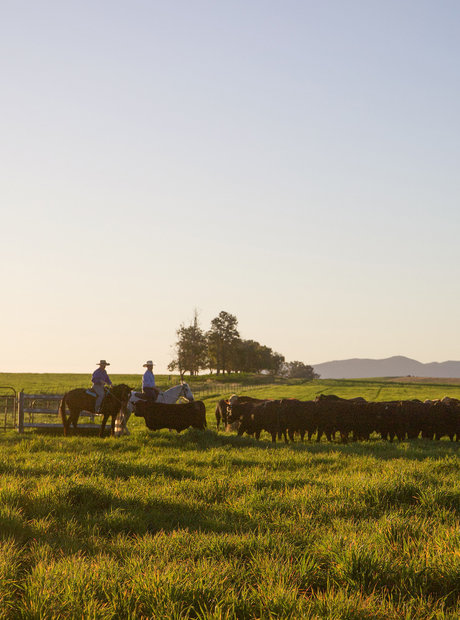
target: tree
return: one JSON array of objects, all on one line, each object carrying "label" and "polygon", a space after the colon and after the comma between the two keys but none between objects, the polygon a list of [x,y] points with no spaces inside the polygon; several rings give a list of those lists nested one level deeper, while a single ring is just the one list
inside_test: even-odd
[{"label": "tree", "polygon": [[289,362],[283,365],[282,373],[289,378],[303,378],[307,380],[311,380],[318,379],[320,375],[314,372],[314,370],[312,366],[304,364],[303,362],[297,361]]},{"label": "tree", "polygon": [[222,310],[218,316],[211,321],[211,328],[206,335],[208,347],[209,366],[216,369],[217,374],[228,372],[235,368],[234,363],[234,348],[239,339],[239,333],[237,329],[238,320],[235,316]]},{"label": "tree", "polygon": [[275,374],[278,373],[281,366],[284,361],[284,356],[273,352],[272,349],[253,340],[240,340],[236,345],[235,349],[236,365],[238,371],[260,373],[263,369]]},{"label": "tree", "polygon": [[202,369],[207,367],[207,340],[203,331],[199,325],[198,314],[196,308],[192,322],[187,328],[183,323],[176,332],[178,339],[175,344],[176,348],[176,358],[169,363],[168,368],[170,371],[179,370],[181,375],[185,372],[190,372],[190,375],[196,375]]}]

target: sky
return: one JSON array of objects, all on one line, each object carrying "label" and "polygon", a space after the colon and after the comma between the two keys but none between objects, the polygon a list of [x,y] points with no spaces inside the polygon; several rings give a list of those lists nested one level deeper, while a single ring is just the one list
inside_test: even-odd
[{"label": "sky", "polygon": [[377,0],[233,0],[229,3],[206,0],[0,0],[0,145],[1,271],[0,372],[92,372],[101,358],[109,360],[111,373],[141,373],[144,361],[153,359],[160,374],[174,356],[177,327],[191,322],[196,308],[204,330],[222,309],[236,316],[241,337],[258,341],[287,357],[308,364],[355,357],[379,358],[402,354],[425,362],[459,359],[460,163],[459,3],[455,1]]}]

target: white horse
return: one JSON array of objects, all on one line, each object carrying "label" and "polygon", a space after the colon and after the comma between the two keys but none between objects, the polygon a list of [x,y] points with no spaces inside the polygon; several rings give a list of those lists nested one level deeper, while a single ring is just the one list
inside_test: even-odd
[{"label": "white horse", "polygon": [[[180,398],[184,398],[190,401],[194,400],[193,394],[189,386],[186,382],[183,382],[162,392],[160,391],[155,401],[159,403],[172,404],[176,403]],[[133,390],[129,399],[125,412],[120,411],[116,419],[114,433],[115,436],[128,435],[131,433],[127,428],[127,423],[134,409],[135,403],[143,399],[142,394]]]}]

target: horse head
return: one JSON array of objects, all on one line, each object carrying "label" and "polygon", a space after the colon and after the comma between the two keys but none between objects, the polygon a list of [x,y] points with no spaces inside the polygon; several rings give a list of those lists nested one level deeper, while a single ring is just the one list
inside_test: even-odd
[{"label": "horse head", "polygon": [[125,384],[118,384],[113,386],[109,392],[118,400],[123,404],[127,403],[130,397],[132,391],[131,387]]},{"label": "horse head", "polygon": [[187,400],[191,401],[195,400],[192,392],[189,386],[186,382],[183,381],[181,382],[182,386],[181,396],[184,396]]}]

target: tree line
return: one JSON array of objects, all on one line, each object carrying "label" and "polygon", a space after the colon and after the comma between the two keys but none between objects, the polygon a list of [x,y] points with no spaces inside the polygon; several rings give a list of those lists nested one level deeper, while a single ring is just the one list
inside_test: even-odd
[{"label": "tree line", "polygon": [[181,374],[188,372],[192,375],[196,375],[201,371],[218,374],[246,372],[253,373],[267,372],[274,375],[280,375],[292,378],[314,379],[319,377],[314,371],[312,367],[299,361],[286,362],[283,355],[254,340],[242,339],[239,334],[237,317],[225,311],[221,311],[211,322],[210,330],[204,331],[199,323],[198,312],[195,310],[193,319],[189,325],[181,324],[176,331],[175,356],[168,366],[170,372],[177,371]]}]

